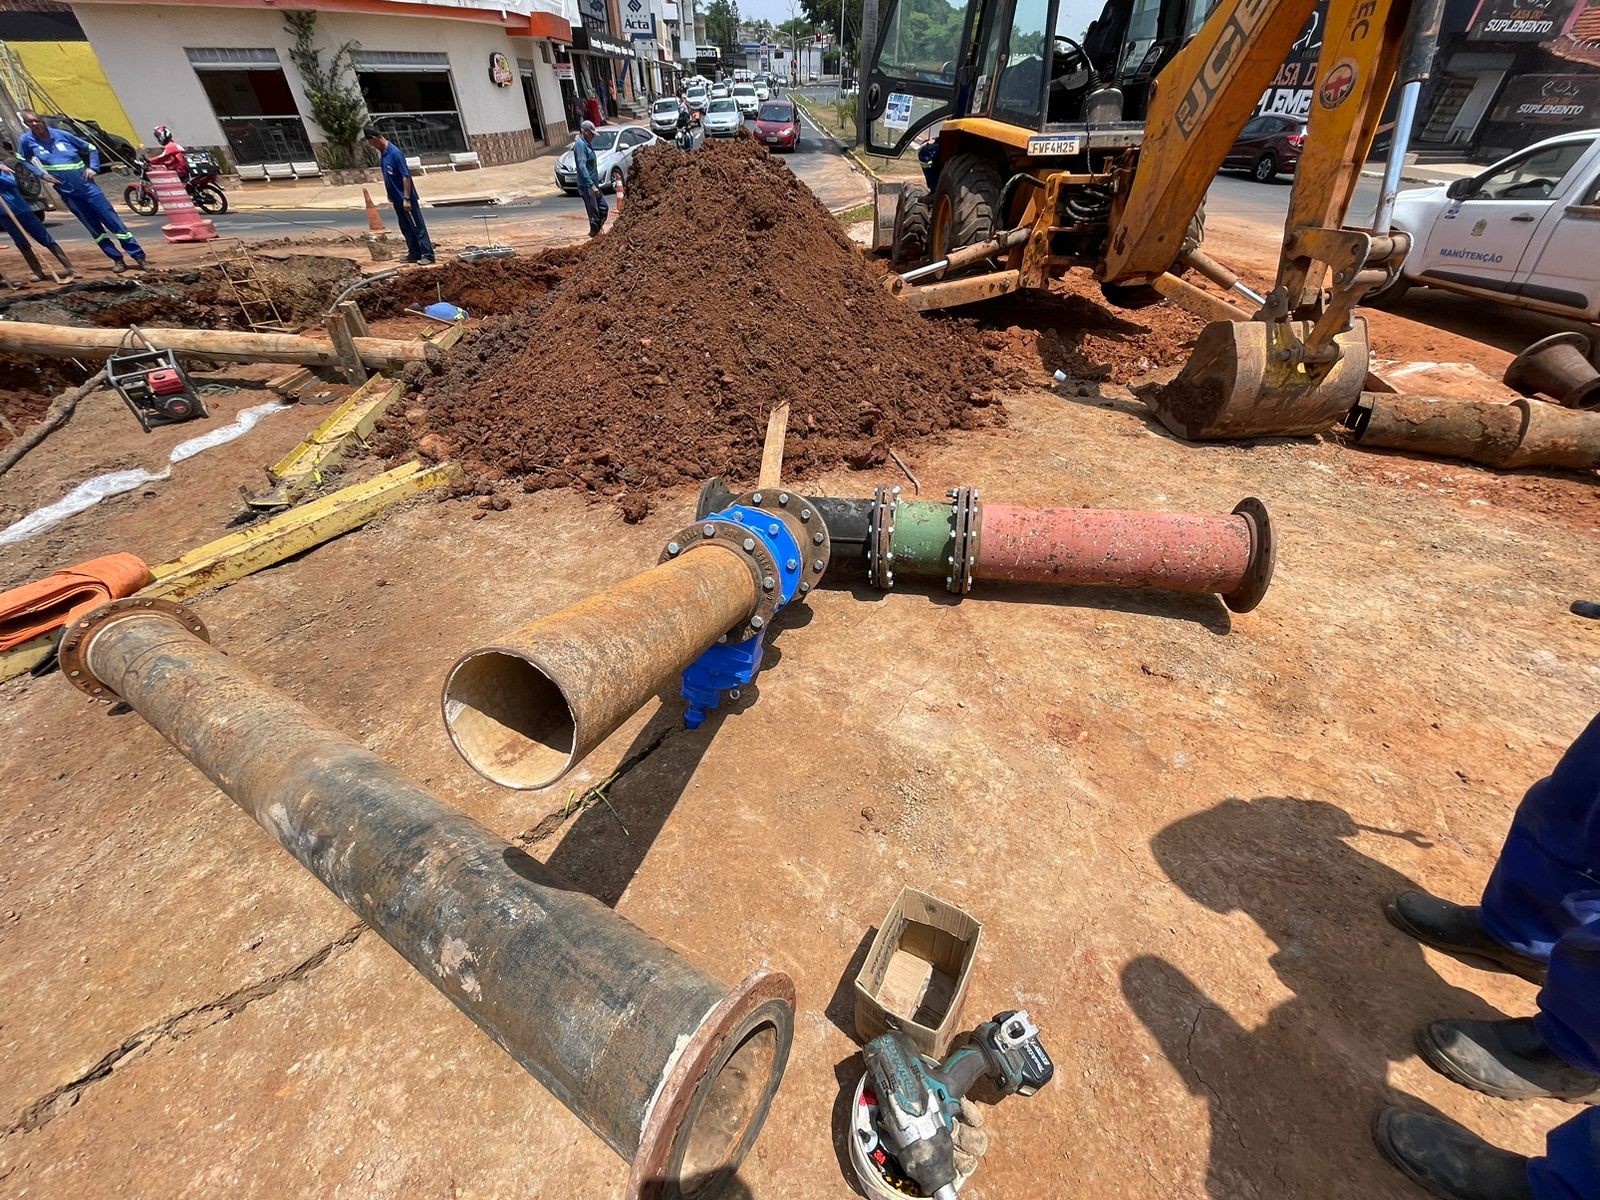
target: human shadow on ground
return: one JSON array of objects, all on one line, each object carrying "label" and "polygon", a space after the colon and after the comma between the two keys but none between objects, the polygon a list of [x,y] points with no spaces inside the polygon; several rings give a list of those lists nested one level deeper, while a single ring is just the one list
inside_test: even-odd
[{"label": "human shadow on ground", "polygon": [[[1363,830],[1415,840],[1418,834],[1361,827],[1333,803],[1269,795],[1251,800],[1233,798],[1167,826],[1152,842],[1153,854],[1170,879],[1188,896],[1216,913],[1246,912],[1277,946],[1269,961],[1280,984],[1291,992],[1257,1027],[1247,1028],[1175,965],[1157,956],[1141,956],[1124,968],[1121,987],[1128,1003],[1193,1094],[1207,1100],[1211,1129],[1207,1190],[1215,1200],[1249,1197],[1385,1197],[1414,1200],[1419,1193],[1382,1160],[1370,1140],[1374,1112],[1399,1095],[1386,1083],[1389,1065],[1412,1057],[1414,1031],[1429,1020],[1447,1017],[1493,1020],[1504,1015],[1474,995],[1445,983],[1426,963],[1421,946],[1389,926],[1380,910],[1387,896],[1414,885],[1403,874],[1357,850],[1350,840]],[[1224,947],[1196,947],[1194,958],[1208,960],[1218,977],[1250,969]]]}]

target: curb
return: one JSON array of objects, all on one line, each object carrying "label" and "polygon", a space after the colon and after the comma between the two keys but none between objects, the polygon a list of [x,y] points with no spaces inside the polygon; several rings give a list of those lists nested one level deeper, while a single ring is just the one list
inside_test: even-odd
[{"label": "curb", "polygon": [[[364,213],[364,204],[358,197],[352,201],[289,203],[263,203],[239,202],[230,194],[229,212],[303,212],[307,211]],[[544,191],[531,192],[517,191],[493,194],[487,198],[483,196],[440,197],[423,205],[428,208],[467,207],[463,202],[469,200],[487,207],[505,206],[519,201],[560,196],[561,192],[557,188]],[[380,206],[388,204],[387,200],[375,198]]]}]

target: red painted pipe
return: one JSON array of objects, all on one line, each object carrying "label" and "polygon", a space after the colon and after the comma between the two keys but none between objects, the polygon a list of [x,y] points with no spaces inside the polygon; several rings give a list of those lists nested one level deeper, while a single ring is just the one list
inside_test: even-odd
[{"label": "red painted pipe", "polygon": [[1275,555],[1266,509],[1257,500],[1247,498],[1229,516],[1075,508],[1028,508],[984,502],[972,577],[978,579],[1063,585],[1100,585],[1219,594],[1234,611],[1247,612],[1259,602],[1271,578]]}]

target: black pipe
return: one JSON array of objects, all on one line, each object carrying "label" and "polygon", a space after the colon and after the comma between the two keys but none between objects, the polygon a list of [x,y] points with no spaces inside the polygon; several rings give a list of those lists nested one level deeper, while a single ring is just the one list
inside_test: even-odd
[{"label": "black pipe", "polygon": [[[865,576],[867,564],[867,546],[873,502],[871,498],[859,499],[820,497],[806,497],[807,502],[817,509],[826,524],[831,549],[830,574],[842,569]],[[714,477],[702,487],[697,503],[695,520],[703,520],[711,514],[722,511],[737,499],[737,494],[730,491],[721,477]]]},{"label": "black pipe", "polygon": [[523,852],[412,782],[401,772],[199,639],[204,630],[190,613],[166,602],[133,598],[104,606],[69,628],[61,647],[62,671],[72,683],[102,700],[121,699],[145,719],[584,1123],[633,1165],[626,1197],[715,1196],[728,1184],[761,1128],[784,1068],[792,1039],[793,984],[782,974],[759,971],[731,990]]}]

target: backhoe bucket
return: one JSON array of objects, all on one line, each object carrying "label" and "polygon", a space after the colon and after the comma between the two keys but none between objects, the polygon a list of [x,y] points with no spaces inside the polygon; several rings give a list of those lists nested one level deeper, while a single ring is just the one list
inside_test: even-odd
[{"label": "backhoe bucket", "polygon": [[[1295,344],[1287,326],[1278,323],[1217,321],[1204,326],[1191,356],[1178,376],[1148,399],[1157,416],[1166,427],[1185,440],[1209,440],[1323,433],[1343,418],[1360,398],[1369,360],[1366,321],[1356,317],[1350,330],[1336,337],[1339,358],[1327,363],[1299,364],[1291,356]],[[1302,338],[1309,332],[1309,323],[1293,323]]]}]

